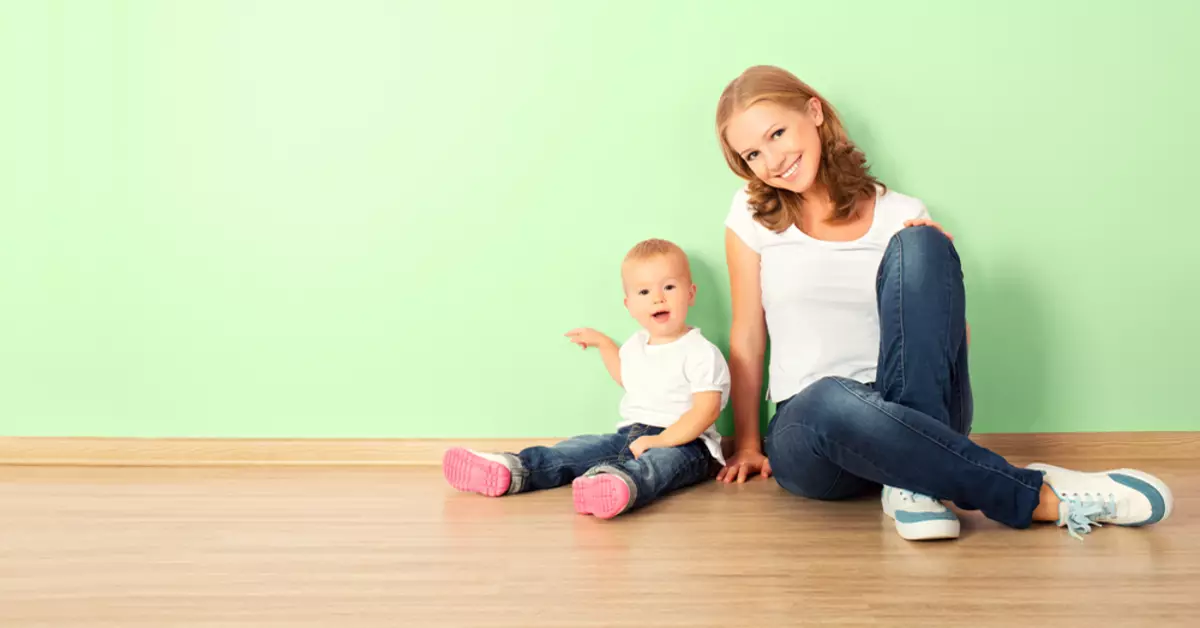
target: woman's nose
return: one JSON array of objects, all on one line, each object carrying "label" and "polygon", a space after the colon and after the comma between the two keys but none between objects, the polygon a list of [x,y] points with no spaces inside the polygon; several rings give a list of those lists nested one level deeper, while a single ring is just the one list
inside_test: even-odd
[{"label": "woman's nose", "polygon": [[773,155],[770,157],[771,169],[771,174],[777,174],[781,173],[785,165],[786,155],[781,154],[777,157]]}]

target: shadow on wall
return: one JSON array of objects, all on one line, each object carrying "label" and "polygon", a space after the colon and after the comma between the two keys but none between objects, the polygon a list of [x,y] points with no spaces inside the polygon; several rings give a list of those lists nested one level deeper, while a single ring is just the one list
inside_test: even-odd
[{"label": "shadow on wall", "polygon": [[[692,268],[693,280],[697,287],[696,306],[690,310],[689,323],[701,329],[706,338],[718,346],[728,360],[729,354],[729,336],[731,321],[731,305],[727,292],[727,274],[724,268],[716,269],[712,267],[704,260],[693,257],[690,261]],[[718,430],[722,435],[730,436],[734,435],[732,404],[728,404],[717,421]],[[764,434],[767,421],[773,411],[773,404],[769,404],[764,401],[760,410],[760,423]],[[765,399],[766,381],[764,376],[764,386],[759,399]],[[769,346],[766,357],[769,361]]]},{"label": "shadow on wall", "polygon": [[970,369],[975,401],[974,433],[1015,432],[1034,432],[1045,415],[1050,382],[1047,349],[1051,340],[1047,332],[1049,322],[1031,283],[1033,275],[1020,268],[1008,266],[983,272],[977,269],[966,278],[968,315],[972,330]]}]

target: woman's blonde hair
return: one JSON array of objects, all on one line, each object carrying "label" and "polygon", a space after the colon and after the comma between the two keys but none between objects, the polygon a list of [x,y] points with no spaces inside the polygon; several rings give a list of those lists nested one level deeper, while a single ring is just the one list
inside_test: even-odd
[{"label": "woman's blonde hair", "polygon": [[799,227],[802,195],[788,190],[772,187],[758,178],[743,159],[729,144],[725,136],[727,124],[733,115],[759,102],[766,101],[801,112],[808,111],[808,102],[814,97],[820,102],[824,119],[818,130],[822,150],[816,181],[828,188],[834,207],[833,220],[845,220],[856,215],[857,200],[875,196],[877,186],[884,187],[869,171],[864,154],[850,141],[839,116],[831,105],[811,87],[786,70],[773,66],[755,66],[748,69],[728,84],[719,100],[716,119],[718,136],[726,161],[733,172],[748,181],[749,205],[755,219],[774,232],[781,232],[793,225]]}]

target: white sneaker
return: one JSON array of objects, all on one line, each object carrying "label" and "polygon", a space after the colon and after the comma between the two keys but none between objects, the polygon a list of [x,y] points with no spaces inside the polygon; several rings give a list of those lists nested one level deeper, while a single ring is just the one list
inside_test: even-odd
[{"label": "white sneaker", "polygon": [[959,538],[960,524],[955,514],[937,500],[925,495],[884,485],[881,500],[884,512],[895,521],[896,528],[901,537],[907,540],[926,540]]},{"label": "white sneaker", "polygon": [[1091,473],[1076,471],[1035,462],[1026,468],[1043,472],[1046,483],[1061,500],[1057,525],[1066,527],[1071,535],[1079,539],[1090,531],[1092,526],[1100,527],[1103,522],[1123,526],[1142,526],[1156,523],[1168,518],[1173,508],[1173,496],[1166,484],[1153,475],[1131,469],[1120,469]]}]

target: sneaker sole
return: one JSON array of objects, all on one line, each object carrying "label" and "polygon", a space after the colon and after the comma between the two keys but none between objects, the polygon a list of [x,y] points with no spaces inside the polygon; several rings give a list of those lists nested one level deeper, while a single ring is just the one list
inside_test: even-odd
[{"label": "sneaker sole", "polygon": [[615,517],[626,509],[630,499],[630,491],[624,481],[610,474],[601,474],[591,477],[580,477],[575,479],[572,484],[573,498],[575,511],[580,514],[590,514],[602,519],[609,519]]},{"label": "sneaker sole", "polygon": [[960,522],[956,520],[939,519],[913,523],[902,523],[895,520],[896,530],[903,539],[911,541],[918,541],[952,539],[957,539],[960,535]]},{"label": "sneaker sole", "polygon": [[505,465],[484,458],[465,448],[451,448],[444,453],[442,466],[444,477],[449,484],[460,491],[473,492],[492,497],[501,496],[508,491],[511,479],[511,472]]},{"label": "sneaker sole", "polygon": [[[1033,463],[1026,466],[1027,469],[1052,473],[1058,471],[1092,474],[1119,474],[1134,477],[1148,484],[1159,492],[1164,504],[1164,511],[1162,516],[1156,523],[1160,523],[1169,518],[1173,510],[1173,494],[1167,485],[1160,479],[1155,476],[1138,470],[1125,468],[1093,472],[1082,472],[1043,463]],[[1129,527],[1137,527],[1150,524],[1126,524],[1112,523],[1112,525],[1121,525]]]},{"label": "sneaker sole", "polygon": [[947,519],[932,520],[912,523],[902,523],[896,519],[894,511],[888,507],[887,502],[883,502],[883,510],[886,515],[893,520],[898,533],[904,540],[915,541],[954,539],[959,538],[961,530],[960,522],[956,519],[951,520]]}]

